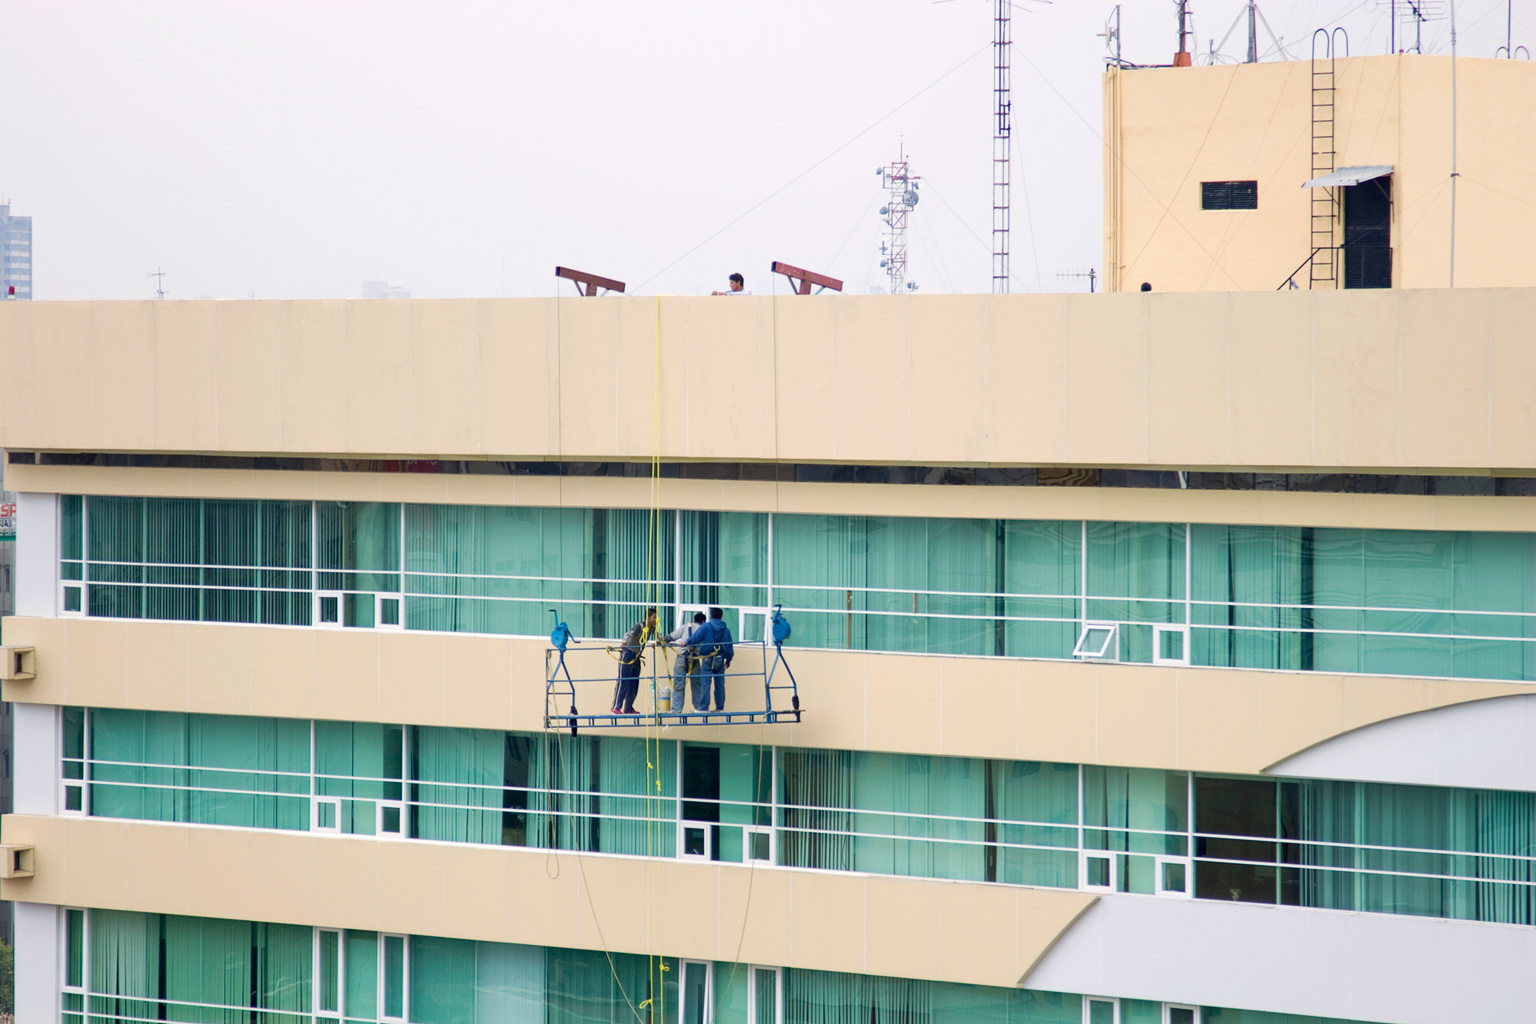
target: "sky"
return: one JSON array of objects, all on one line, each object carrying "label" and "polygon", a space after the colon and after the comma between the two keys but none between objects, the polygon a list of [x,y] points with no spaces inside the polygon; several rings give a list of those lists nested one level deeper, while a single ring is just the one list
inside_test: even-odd
[{"label": "sky", "polygon": [[[552,271],[562,264],[622,280],[637,294],[706,294],[738,270],[757,294],[787,290],[767,272],[774,259],[833,275],[859,294],[883,287],[880,168],[904,151],[922,184],[909,231],[909,279],[927,293],[991,291],[992,0],[781,0],[773,4],[692,0],[437,2],[14,0],[0,3],[0,198],[34,220],[34,288],[37,299],[152,298],[159,268],[167,298],[357,298],[367,280],[385,280],[423,298],[574,294]],[[1085,272],[1101,264],[1101,78],[1109,3],[1102,0],[1017,0],[1013,14],[1013,291],[1086,291]],[[1304,56],[1313,28],[1344,25],[1354,54],[1387,52],[1390,0],[1271,0],[1258,8],[1292,56]],[[1514,42],[1536,48],[1536,0],[1462,0],[1457,5],[1458,53],[1488,58],[1503,41],[1512,3]],[[1121,7],[1123,58],[1167,64],[1178,44],[1172,0],[1132,0]],[[1200,60],[1242,58],[1241,31],[1218,46],[1245,6],[1242,0],[1192,0]],[[1425,52],[1449,52],[1445,2],[1424,27]]]}]

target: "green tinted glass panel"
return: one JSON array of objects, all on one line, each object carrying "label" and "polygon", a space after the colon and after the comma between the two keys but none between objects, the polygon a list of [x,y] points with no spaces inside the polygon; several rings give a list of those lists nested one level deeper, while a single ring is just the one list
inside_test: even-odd
[{"label": "green tinted glass panel", "polygon": [[339,1011],[340,1007],[340,933],[332,931],[321,931],[319,935],[319,976],[317,980],[316,1009],[321,1012]]},{"label": "green tinted glass panel", "polygon": [[345,965],[344,970],[345,992],[345,1014],[350,1019],[375,1020],[377,1015],[378,945],[376,932],[348,931],[345,936]]},{"label": "green tinted glass panel", "polygon": [[83,498],[77,495],[63,495],[60,499],[60,558],[68,560],[80,560],[83,556]]},{"label": "green tinted glass panel", "polygon": [[69,910],[66,914],[67,941],[66,985],[73,988],[83,987],[84,982],[84,964],[83,959],[85,928],[84,912],[80,910]]},{"label": "green tinted glass panel", "polygon": [[1116,1024],[1115,1003],[1101,1000],[1088,1000],[1088,1024]]},{"label": "green tinted glass panel", "polygon": [[709,965],[704,963],[683,962],[682,966],[684,974],[682,984],[682,1010],[681,1021],[685,1024],[703,1024],[711,1018],[711,1009],[707,1004]]},{"label": "green tinted glass panel", "polygon": [[777,971],[754,968],[752,981],[754,1017],[753,1024],[778,1024],[778,976]]},{"label": "green tinted glass panel", "polygon": [[406,938],[401,936],[383,936],[383,1000],[382,1017],[398,1019],[404,1017],[405,981],[405,958]]}]

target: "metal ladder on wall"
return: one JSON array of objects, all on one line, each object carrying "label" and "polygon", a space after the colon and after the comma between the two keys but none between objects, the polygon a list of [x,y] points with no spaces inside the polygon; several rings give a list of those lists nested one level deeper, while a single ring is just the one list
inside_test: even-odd
[{"label": "metal ladder on wall", "polygon": [[[1311,179],[1334,173],[1336,156],[1335,135],[1335,58],[1332,38],[1326,29],[1317,29],[1312,40],[1311,77]],[[1312,188],[1310,202],[1310,250],[1309,288],[1338,286],[1338,253],[1334,245],[1334,230],[1337,210],[1335,190],[1331,188]],[[1319,52],[1319,35],[1322,43],[1321,58]]]}]

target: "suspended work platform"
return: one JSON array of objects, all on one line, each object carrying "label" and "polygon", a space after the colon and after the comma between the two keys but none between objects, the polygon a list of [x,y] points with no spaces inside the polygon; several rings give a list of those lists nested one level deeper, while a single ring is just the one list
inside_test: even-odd
[{"label": "suspended work platform", "polygon": [[[643,728],[798,723],[802,714],[796,681],[783,652],[782,640],[735,642],[733,663],[720,673],[725,685],[725,710],[701,710],[693,708],[694,687],[701,687],[710,675],[694,650],[649,640],[641,651],[634,715],[613,712],[622,659],[634,656],[615,641],[578,641],[559,625],[551,636],[552,645],[546,652],[546,729],[570,729],[573,735],[581,728]],[[682,706],[674,710],[671,704],[678,658],[686,659]]]}]

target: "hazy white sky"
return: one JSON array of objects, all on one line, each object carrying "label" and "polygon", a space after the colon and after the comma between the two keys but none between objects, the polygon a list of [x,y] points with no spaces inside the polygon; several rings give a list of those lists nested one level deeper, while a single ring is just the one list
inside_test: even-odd
[{"label": "hazy white sky", "polygon": [[[163,0],[0,3],[0,194],[35,219],[35,295],[41,299],[151,297],[150,270],[164,268],[167,297],[357,297],[363,280],[384,279],[422,297],[554,294],[556,263],[622,278],[634,292],[706,293],[738,269],[759,294],[773,290],[766,266],[775,258],[846,278],[849,292],[881,284],[878,168],[903,144],[924,185],[911,232],[911,278],[929,292],[990,290],[991,0],[780,0],[776,3],[646,2],[167,2]],[[1100,264],[1100,78],[1108,0],[1021,1],[1014,19],[1014,290],[1085,290],[1086,281],[1058,276]],[[1313,27],[1345,24],[1357,54],[1386,52],[1389,0],[1274,0],[1259,5],[1276,33],[1303,55]],[[1124,3],[1124,57],[1166,63],[1177,45],[1171,0]],[[1504,40],[1507,0],[1460,0],[1460,53],[1486,57]],[[1220,40],[1243,7],[1242,0],[1194,0],[1200,50]],[[1536,47],[1536,0],[1514,0],[1514,41]],[[1426,25],[1425,52],[1447,51],[1447,22]],[[1225,52],[1241,55],[1237,33]]]}]

